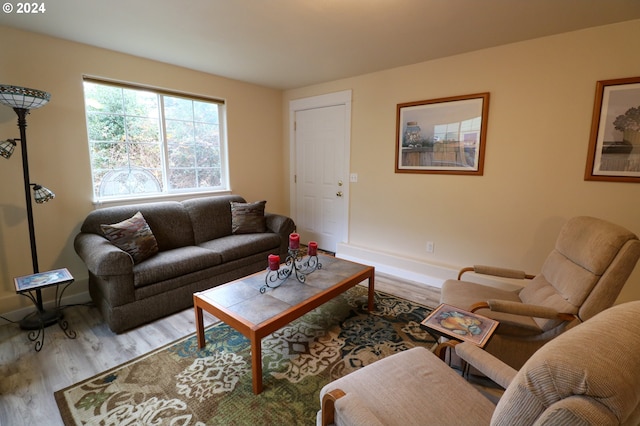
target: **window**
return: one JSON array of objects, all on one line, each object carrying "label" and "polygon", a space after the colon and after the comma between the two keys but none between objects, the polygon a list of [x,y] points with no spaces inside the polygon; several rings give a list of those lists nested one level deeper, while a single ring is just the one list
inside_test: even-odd
[{"label": "window", "polygon": [[147,196],[225,190],[229,190],[227,169],[224,121],[224,101],[215,100],[85,78],[84,83],[85,107],[94,195],[95,200],[121,199]]}]

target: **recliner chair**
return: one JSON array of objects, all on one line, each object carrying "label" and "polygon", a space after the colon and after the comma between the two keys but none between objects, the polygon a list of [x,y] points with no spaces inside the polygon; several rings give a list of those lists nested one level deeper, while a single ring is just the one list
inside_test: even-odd
[{"label": "recliner chair", "polygon": [[403,426],[433,424],[470,426],[475,425],[640,425],[640,301],[634,301],[609,308],[544,345],[517,371],[471,343],[466,342],[455,345],[455,353],[506,389],[496,405],[445,363],[425,348],[419,347],[395,354],[360,369],[330,383],[320,391],[321,407],[317,417],[317,425],[368,425]]},{"label": "recliner chair", "polygon": [[[535,276],[516,270],[483,266],[463,269],[457,280],[448,280],[443,284],[440,302],[472,311],[499,321],[499,325],[491,339],[484,349],[516,369],[520,368],[530,356],[547,342],[579,323],[587,320],[603,310],[612,306],[640,257],[640,242],[635,234],[622,227],[597,218],[583,216],[570,219],[562,228],[553,249],[542,266],[541,273]],[[477,273],[527,280],[527,284],[518,291],[510,291],[486,285],[460,280],[461,275],[471,270]]]}]

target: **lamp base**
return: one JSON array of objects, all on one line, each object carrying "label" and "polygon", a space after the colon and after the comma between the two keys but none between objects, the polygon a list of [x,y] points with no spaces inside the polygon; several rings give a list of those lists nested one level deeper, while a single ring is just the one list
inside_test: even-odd
[{"label": "lamp base", "polygon": [[24,317],[19,323],[20,327],[25,330],[39,330],[50,326],[59,322],[63,317],[62,312],[56,308],[55,310],[45,311],[36,311]]}]

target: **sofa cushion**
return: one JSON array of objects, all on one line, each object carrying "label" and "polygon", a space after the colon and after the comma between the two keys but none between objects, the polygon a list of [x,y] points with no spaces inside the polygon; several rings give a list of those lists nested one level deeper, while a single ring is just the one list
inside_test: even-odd
[{"label": "sofa cushion", "polygon": [[115,224],[106,224],[100,225],[106,238],[117,247],[131,255],[135,264],[139,263],[158,253],[158,247],[157,242],[149,226],[141,213],[138,212],[130,218]]},{"label": "sofa cushion", "polygon": [[260,201],[252,203],[247,203],[233,202],[230,203],[231,207],[232,221],[232,233],[237,234],[258,233],[262,233],[266,231],[266,221],[264,213],[265,211],[266,201]]},{"label": "sofa cushion", "polygon": [[[253,234],[240,234],[219,238],[200,244],[200,247],[205,248],[221,255],[223,262],[228,262],[246,257],[263,252],[272,251],[275,253],[279,252],[280,244],[281,240],[279,234],[271,233],[257,233]],[[265,255],[265,268],[267,265],[267,258]]]},{"label": "sofa cushion", "polygon": [[197,271],[202,270],[218,265],[222,263],[222,258],[220,254],[195,246],[188,246],[161,252],[152,258],[140,264],[134,266],[134,287],[141,287],[184,275]]},{"label": "sofa cushion", "polygon": [[81,227],[81,232],[85,232],[104,235],[100,225],[119,222],[129,218],[137,212],[141,212],[153,233],[156,239],[159,251],[162,251],[185,246],[194,245],[194,235],[189,215],[181,203],[174,201],[163,201],[159,202],[143,203],[97,209],[89,213]]},{"label": "sofa cushion", "polygon": [[196,245],[221,237],[232,235],[231,201],[238,202],[246,202],[242,197],[235,195],[220,196],[197,198],[182,201],[182,204],[187,212],[193,227],[193,234]]}]

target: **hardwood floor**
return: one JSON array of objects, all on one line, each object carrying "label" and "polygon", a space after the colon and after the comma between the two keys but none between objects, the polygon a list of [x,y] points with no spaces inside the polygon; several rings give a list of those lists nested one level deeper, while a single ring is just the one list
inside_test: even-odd
[{"label": "hardwood floor", "polygon": [[[93,305],[76,305],[65,308],[64,312],[70,328],[78,334],[75,340],[68,339],[57,325],[50,326],[45,331],[44,345],[39,353],[34,350],[34,343],[28,340],[27,333],[14,324],[0,325],[0,426],[42,425],[47,426],[63,425],[53,396],[53,392],[106,370],[194,332],[195,328],[193,309],[189,309],[119,335],[112,333]],[[437,306],[439,299],[439,290],[415,283],[400,280],[376,273],[375,289],[431,307]],[[205,326],[215,322],[215,318],[205,315]]]}]

